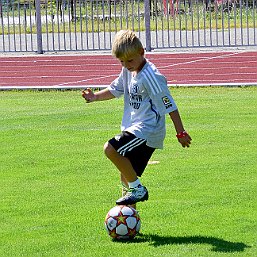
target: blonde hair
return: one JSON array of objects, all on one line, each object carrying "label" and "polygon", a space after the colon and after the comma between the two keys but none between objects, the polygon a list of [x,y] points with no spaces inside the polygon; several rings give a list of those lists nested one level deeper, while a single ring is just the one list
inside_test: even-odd
[{"label": "blonde hair", "polygon": [[127,58],[137,53],[139,53],[143,50],[142,49],[144,50],[143,46],[140,40],[133,31],[129,30],[122,30],[118,32],[115,37],[112,46],[112,54],[117,58]]}]

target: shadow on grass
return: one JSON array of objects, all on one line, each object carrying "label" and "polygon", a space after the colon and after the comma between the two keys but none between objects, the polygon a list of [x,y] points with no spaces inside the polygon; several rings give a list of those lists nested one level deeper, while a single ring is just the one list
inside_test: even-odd
[{"label": "shadow on grass", "polygon": [[[139,234],[134,240],[128,241],[125,243],[136,243],[149,242],[149,244],[155,247],[158,247],[164,245],[173,245],[178,244],[176,245],[185,244],[208,244],[212,246],[212,247],[211,251],[218,252],[243,252],[245,249],[251,247],[241,242],[232,242],[217,238],[213,237],[195,236],[176,237],[168,236],[161,236],[150,234],[149,235]],[[123,241],[118,241],[121,242]]]}]

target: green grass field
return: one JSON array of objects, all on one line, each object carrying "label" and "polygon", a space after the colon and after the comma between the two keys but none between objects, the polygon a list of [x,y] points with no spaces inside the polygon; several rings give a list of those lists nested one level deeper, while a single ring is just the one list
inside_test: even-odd
[{"label": "green grass field", "polygon": [[148,188],[150,197],[148,201],[137,205],[142,222],[141,235],[129,242],[113,242],[108,236],[103,225],[106,212],[115,205],[115,200],[120,196],[119,175],[113,165],[107,160],[102,151],[103,145],[109,138],[118,133],[123,108],[122,99],[89,104],[85,104],[78,91],[0,91],[0,144],[1,148],[0,161],[0,256],[8,257],[27,256],[25,257],[46,256],[56,257],[65,256],[113,257],[120,256],[179,256],[183,257],[240,256],[253,257],[257,256],[257,130],[257,87],[245,87],[241,88],[175,88],[171,89],[178,106],[186,128],[194,139],[189,149],[183,149],[176,140],[174,128],[171,121],[167,120],[167,136],[165,140],[165,149],[156,151],[152,160],[158,160],[160,164],[148,166],[141,180]]}]

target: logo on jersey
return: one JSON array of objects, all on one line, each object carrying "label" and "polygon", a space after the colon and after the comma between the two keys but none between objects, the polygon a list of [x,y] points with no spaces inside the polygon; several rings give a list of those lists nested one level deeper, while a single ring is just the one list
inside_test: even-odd
[{"label": "logo on jersey", "polygon": [[162,97],[162,100],[166,109],[167,109],[172,106],[172,104],[169,98],[167,97],[169,96],[166,96]]},{"label": "logo on jersey", "polygon": [[136,84],[132,86],[131,91],[133,94],[137,94],[139,91],[139,86]]},{"label": "logo on jersey", "polygon": [[130,103],[129,103],[131,107],[135,109],[139,109],[141,105],[142,99],[143,101],[142,95],[139,94],[139,86],[136,84],[135,84],[131,86],[131,91],[129,95],[130,99]]}]

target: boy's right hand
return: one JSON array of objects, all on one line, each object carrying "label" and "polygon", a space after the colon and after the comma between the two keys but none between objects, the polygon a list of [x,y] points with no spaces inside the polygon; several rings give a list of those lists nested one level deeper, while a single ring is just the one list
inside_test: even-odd
[{"label": "boy's right hand", "polygon": [[86,89],[82,91],[82,96],[86,101],[88,103],[95,101],[96,97],[92,90],[89,88]]}]

